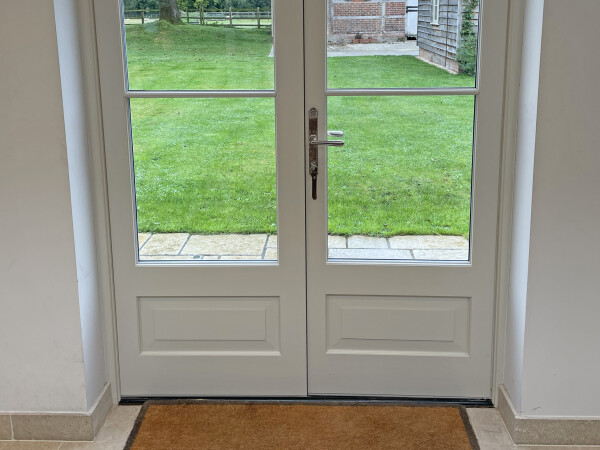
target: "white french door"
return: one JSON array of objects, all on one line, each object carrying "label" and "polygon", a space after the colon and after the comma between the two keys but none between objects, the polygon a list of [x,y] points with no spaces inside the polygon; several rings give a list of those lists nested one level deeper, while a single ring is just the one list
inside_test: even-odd
[{"label": "white french door", "polygon": [[[335,32],[336,0],[272,1],[273,45],[269,56],[270,39],[258,33],[250,37],[263,56],[254,60],[254,47],[235,41],[234,29],[181,26],[196,33],[209,33],[226,57],[210,64],[234,64],[218,79],[203,77],[178,62],[169,29],[147,21],[142,28],[127,28],[121,0],[95,0],[112,238],[121,391],[123,396],[269,396],[356,395],[488,398],[491,392],[495,257],[507,1],[486,1],[479,14],[479,63],[476,78],[448,74],[413,58],[389,59],[406,53],[354,59],[327,47]],[[183,49],[184,63],[202,67],[211,55]],[[329,133],[346,142],[343,148],[309,144],[310,139],[326,141]],[[150,65],[142,61],[151,46],[162,50]],[[272,213],[273,221],[259,221]]]},{"label": "white french door", "polygon": [[[318,395],[362,395],[490,398],[491,383],[497,207],[501,136],[504,60],[504,38],[506,31],[507,1],[481,1],[478,77],[464,81],[464,87],[444,85],[444,81],[431,87],[421,80],[399,79],[370,79],[378,64],[390,64],[376,59],[355,78],[344,76],[326,46],[327,29],[326,0],[305,0],[305,26],[306,108],[319,110],[318,139],[327,139],[328,121],[345,133],[347,150],[342,154],[334,147],[320,146],[316,200],[311,198],[310,178],[306,187],[307,209],[307,295],[308,393]],[[359,249],[368,245],[348,242],[339,250],[330,237],[332,224],[348,222],[338,206],[337,193],[327,175],[333,173],[337,186],[350,184],[352,174],[389,147],[402,151],[392,140],[403,141],[419,150],[444,121],[453,122],[453,101],[461,101],[460,110],[468,111],[475,120],[471,128],[458,121],[450,133],[466,132],[469,142],[464,150],[472,162],[469,244],[458,250],[417,249],[403,255],[411,245],[401,245],[402,237],[387,239],[388,249]],[[368,192],[379,193],[384,169],[367,170],[359,183],[368,185]],[[416,106],[424,112],[419,120],[404,120],[419,133],[412,132],[403,121],[403,111]],[[403,164],[410,164],[409,158],[390,159],[383,163],[397,164],[395,171],[399,173]],[[440,122],[420,127],[435,110]],[[444,137],[435,142],[438,150],[453,145]],[[372,207],[367,203],[356,211],[367,218]],[[358,134],[361,128],[369,129],[358,137],[349,134],[346,126]],[[388,139],[376,140],[372,133],[387,133]],[[390,121],[378,111],[398,116]],[[328,167],[328,154],[335,167],[335,171]],[[386,219],[377,224],[383,232]],[[435,151],[430,162],[440,158]],[[434,29],[441,34],[447,28]]]},{"label": "white french door", "polygon": [[[306,395],[306,307],[303,151],[303,84],[302,37],[302,5],[299,1],[274,10],[274,33],[275,89],[179,89],[177,82],[167,81],[157,89],[135,89],[131,79],[132,61],[128,86],[122,6],[120,0],[96,0],[95,5],[99,53],[112,236],[121,392],[123,396],[197,396]],[[158,118],[171,114],[174,109],[187,111],[191,115],[206,109],[208,117],[218,117],[226,107],[243,116],[230,131],[238,127],[249,133],[250,115],[266,109],[265,120],[274,122],[275,134],[260,133],[259,137],[276,148],[277,198],[277,252],[271,261],[247,261],[236,259],[213,261],[183,260],[176,256],[159,259],[145,256],[139,250],[138,226],[143,217],[140,193],[136,220],[136,187],[139,192],[143,153],[136,150],[136,117],[154,108],[157,101],[175,103],[161,110]],[[218,158],[228,134],[222,134],[213,149],[201,147],[195,158]],[[207,190],[223,191],[229,187],[210,172],[197,174],[214,183]],[[155,130],[142,130],[155,140],[159,140],[166,123]],[[164,178],[170,166],[164,164],[155,179]],[[199,195],[189,206],[198,207],[203,201]],[[207,127],[207,123],[193,123],[194,130]],[[165,233],[172,241],[183,233]],[[152,39],[157,30],[150,27],[147,37]],[[154,120],[155,114],[146,116],[147,121]],[[244,176],[243,167],[235,175]],[[157,153],[155,159],[169,156]],[[202,145],[193,141],[184,145]],[[214,107],[215,98],[222,102]],[[227,122],[235,119],[226,114]],[[264,166],[275,173],[275,167]],[[196,102],[191,108],[186,102]]]}]

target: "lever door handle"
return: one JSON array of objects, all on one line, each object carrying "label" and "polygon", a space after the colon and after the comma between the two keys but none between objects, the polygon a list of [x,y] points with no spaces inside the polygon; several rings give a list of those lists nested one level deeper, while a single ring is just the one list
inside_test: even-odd
[{"label": "lever door handle", "polygon": [[318,140],[316,135],[311,135],[309,139],[309,144],[317,146],[321,145],[328,146],[342,146],[344,145],[344,141],[340,140],[330,140],[320,141]]},{"label": "lever door handle", "polygon": [[[312,199],[317,199],[318,160],[318,147],[322,145],[325,146],[335,146],[339,147],[344,145],[344,141],[340,140],[330,140],[318,141],[318,113],[317,109],[313,107],[308,111],[309,127],[309,163],[308,167],[312,185]],[[341,131],[329,131],[326,133],[330,136],[341,137],[344,133]]]}]

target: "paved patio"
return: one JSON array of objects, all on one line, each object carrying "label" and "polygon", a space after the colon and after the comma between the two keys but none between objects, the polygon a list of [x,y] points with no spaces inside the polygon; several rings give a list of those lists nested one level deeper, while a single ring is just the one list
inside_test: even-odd
[{"label": "paved patio", "polygon": [[[277,236],[264,234],[239,235],[235,234],[219,235],[203,235],[183,233],[139,233],[140,261],[158,261],[162,260],[179,261],[210,260],[277,260]],[[329,259],[365,259],[388,260],[446,260],[463,261],[468,260],[469,245],[468,240],[460,236],[398,236],[387,238],[354,235],[349,237],[341,236],[328,236]]]},{"label": "paved patio", "polygon": [[419,49],[415,40],[408,40],[404,42],[382,43],[360,44],[328,44],[327,49],[327,57],[357,56],[419,56]]},{"label": "paved patio", "polygon": [[[382,43],[360,44],[327,44],[327,57],[362,56],[419,56],[419,49],[415,40],[408,40],[404,42]],[[274,57],[274,50],[272,46],[269,57]]]}]

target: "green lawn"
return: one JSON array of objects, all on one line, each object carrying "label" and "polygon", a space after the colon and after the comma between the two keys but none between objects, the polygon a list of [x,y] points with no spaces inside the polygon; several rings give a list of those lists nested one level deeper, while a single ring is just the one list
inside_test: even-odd
[{"label": "green lawn", "polygon": [[[329,149],[329,229],[332,234],[394,235],[399,234],[435,234],[468,235],[469,217],[473,97],[333,97],[329,99],[329,128],[344,130],[346,147]],[[139,230],[156,232],[237,233],[276,232],[276,190],[273,99],[135,99],[131,101]],[[273,87],[273,59],[268,57],[271,47],[270,30],[265,30],[150,23],[126,26],[130,88],[135,89],[269,89]],[[462,75],[453,75],[408,56],[331,57],[328,72],[330,87],[388,87],[473,86],[473,79]]]}]

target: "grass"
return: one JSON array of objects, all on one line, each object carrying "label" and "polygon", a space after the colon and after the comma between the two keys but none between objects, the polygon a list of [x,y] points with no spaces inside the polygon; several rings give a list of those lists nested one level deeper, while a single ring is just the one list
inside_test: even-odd
[{"label": "grass", "polygon": [[[328,104],[329,129],[342,129],[345,133],[346,147],[329,149],[329,231],[333,234],[359,234],[385,236],[401,234],[434,234],[467,235],[469,223],[473,98],[465,96],[428,96],[424,97],[330,97]],[[139,231],[211,233],[276,233],[276,189],[273,99],[133,99],[131,103]],[[265,30],[151,23],[144,25],[128,25],[126,29],[130,85],[131,89],[269,89],[273,87],[273,59],[268,57],[271,47],[270,30]],[[328,69],[329,87],[392,87],[473,86],[473,78],[449,73],[408,56],[330,57]]]}]

